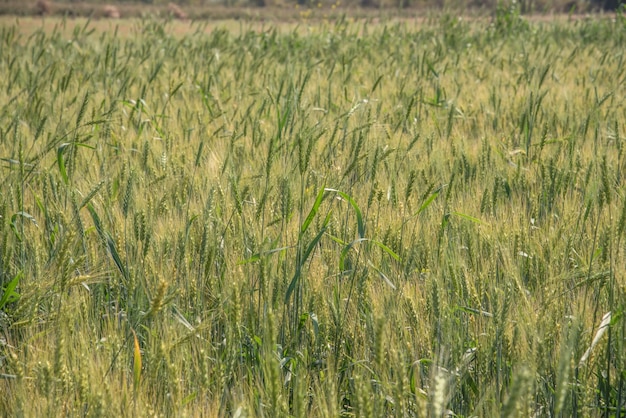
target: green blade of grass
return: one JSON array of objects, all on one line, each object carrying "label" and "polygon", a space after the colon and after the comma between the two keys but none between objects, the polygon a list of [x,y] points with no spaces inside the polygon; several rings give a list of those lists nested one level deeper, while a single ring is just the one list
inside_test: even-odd
[{"label": "green blade of grass", "polygon": [[237,263],[239,265],[243,265],[251,263],[258,261],[264,256],[271,255],[275,253],[285,251],[285,250],[293,248],[292,246],[286,246],[284,247],[277,248],[263,252],[261,252],[257,253],[246,259],[242,260]]},{"label": "green blade of grass", "polygon": [[328,237],[332,240],[343,246],[345,246],[349,244],[348,242],[344,241],[341,239],[337,237],[330,234],[327,234]]},{"label": "green blade of grass", "polygon": [[479,219],[463,213],[459,212],[450,212],[453,214],[461,218],[476,224],[483,224],[483,222]]},{"label": "green blade of grass", "polygon": [[88,211],[89,211],[93,221],[96,229],[101,239],[103,244],[112,258],[116,266],[124,278],[128,280],[129,276],[127,271],[122,261],[113,239],[109,233],[103,229],[100,219],[97,213],[94,208],[91,204],[87,204]]},{"label": "green blade of grass", "polygon": [[66,185],[70,182],[68,177],[64,159],[63,154],[65,150],[70,144],[68,143],[63,143],[58,147],[57,152],[57,162],[59,170],[60,173],[63,181]]},{"label": "green blade of grass", "polygon": [[401,261],[401,257],[390,248],[384,244],[378,241],[374,240],[370,240],[370,242],[371,242],[379,247],[389,255],[397,261]]},{"label": "green blade of grass", "polygon": [[300,231],[301,237],[305,233],[309,226],[312,221],[315,217],[323,200],[325,189],[321,188],[316,197],[314,204],[302,225]]},{"label": "green blade of grass", "polygon": [[419,208],[412,216],[413,217],[417,216],[418,215],[430,206],[433,202],[439,195],[441,191],[446,185],[442,185],[433,192],[422,204]]},{"label": "green blade of grass", "polygon": [[113,239],[109,233],[105,231],[106,239],[106,246],[116,266],[120,272],[122,276],[126,279],[128,279],[128,273],[122,261]]},{"label": "green blade of grass", "polygon": [[335,189],[330,189],[328,188],[324,190],[331,192],[334,192],[340,195],[344,199],[350,203],[354,210],[357,218],[357,223],[358,233],[360,238],[365,238],[365,225],[363,219],[362,213],[357,203],[352,197],[345,193]]},{"label": "green blade of grass", "polygon": [[23,273],[20,271],[6,286],[3,291],[2,297],[0,300],[0,311],[9,303],[14,302],[18,300],[20,296],[15,290],[19,282],[23,276]]},{"label": "green blade of grass", "polygon": [[98,234],[102,240],[104,243],[105,241],[105,236],[104,231],[102,227],[101,221],[99,216],[95,210],[91,203],[87,203],[87,208],[92,218],[95,227]]},{"label": "green blade of grass", "polygon": [[327,228],[328,224],[330,220],[330,212],[326,217],[321,229],[311,242],[308,245],[302,257],[300,262],[296,268],[296,271],[288,287],[285,298],[285,303],[289,303],[288,302],[291,296],[297,285],[297,284],[301,277],[302,267],[307,260],[313,250],[320,240],[324,234]]}]

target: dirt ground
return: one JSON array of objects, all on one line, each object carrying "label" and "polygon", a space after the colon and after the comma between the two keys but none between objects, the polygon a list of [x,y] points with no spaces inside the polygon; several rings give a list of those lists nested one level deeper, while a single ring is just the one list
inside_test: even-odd
[{"label": "dirt ground", "polygon": [[[56,29],[69,38],[76,27],[81,28],[86,26],[95,33],[100,33],[104,31],[116,32],[122,36],[131,36],[138,33],[142,24],[142,20],[137,18],[123,19],[90,19],[82,17],[75,18],[18,16],[0,16],[0,29],[16,25],[21,35],[26,38],[39,29],[50,32]],[[337,17],[327,17],[313,18],[304,16],[298,19],[283,21],[256,18],[244,19],[230,19],[208,20],[176,20],[161,18],[165,24],[164,28],[167,33],[181,36],[199,31],[209,33],[217,28],[222,28],[235,32],[253,30],[262,30],[268,27],[276,27],[282,31],[302,30],[306,32],[307,28],[320,24],[332,22]],[[574,15],[561,14],[524,16],[524,19],[539,23],[551,23],[555,22],[576,24],[579,20],[598,19],[615,19],[617,15],[609,13],[600,14]],[[404,23],[408,25],[422,26],[439,22],[434,16],[416,16],[405,17],[383,16],[375,16],[364,18],[348,17],[349,20],[375,24],[380,22],[393,23]],[[492,18],[488,16],[470,16],[461,18],[488,24]]]}]

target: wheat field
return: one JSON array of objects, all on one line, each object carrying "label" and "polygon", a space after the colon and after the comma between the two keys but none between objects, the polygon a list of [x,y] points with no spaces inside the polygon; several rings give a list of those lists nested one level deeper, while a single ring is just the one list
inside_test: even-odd
[{"label": "wheat field", "polygon": [[287,27],[258,24],[211,28],[193,22],[185,33],[171,33],[171,21],[135,20],[128,34],[58,19],[53,26],[24,33],[16,23],[0,27],[0,351],[0,414],[13,417],[102,416],[368,417],[619,416],[626,414],[626,248],[625,125],[626,117],[626,17],[534,23],[505,8],[488,21],[468,21],[446,13],[423,21],[307,21]]}]

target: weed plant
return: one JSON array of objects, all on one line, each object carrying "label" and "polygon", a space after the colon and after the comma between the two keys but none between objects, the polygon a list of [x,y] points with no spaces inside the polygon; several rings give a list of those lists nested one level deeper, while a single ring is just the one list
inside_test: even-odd
[{"label": "weed plant", "polygon": [[340,21],[300,26],[286,31],[274,26],[205,32],[198,24],[183,36],[169,35],[167,23],[139,21],[130,37],[78,25],[69,36],[63,21],[52,31],[23,36],[16,25],[0,28],[0,411],[7,416],[437,416],[623,416],[626,412],[626,309],[625,60],[626,24],[622,18],[550,24],[530,23],[513,13],[488,27],[444,15],[420,25]]}]

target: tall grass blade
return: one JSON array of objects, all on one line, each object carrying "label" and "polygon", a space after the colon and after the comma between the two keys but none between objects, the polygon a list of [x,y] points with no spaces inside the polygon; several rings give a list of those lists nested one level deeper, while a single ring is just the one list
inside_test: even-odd
[{"label": "tall grass blade", "polygon": [[66,149],[71,144],[67,143],[63,143],[58,147],[57,152],[57,162],[60,174],[63,181],[66,185],[69,183],[68,175],[67,173],[64,156],[63,155]]},{"label": "tall grass blade", "polygon": [[454,211],[451,213],[463,219],[471,222],[477,224],[483,224],[483,222],[479,219],[463,213]]},{"label": "tall grass blade", "polygon": [[324,190],[331,192],[334,192],[340,195],[344,199],[350,203],[354,210],[357,220],[357,225],[359,237],[362,239],[365,238],[365,226],[362,214],[360,209],[356,202],[352,197],[345,193],[335,189],[328,188]]},{"label": "tall grass blade", "polygon": [[300,235],[302,236],[307,230],[309,226],[315,217],[323,200],[324,196],[325,189],[323,187],[318,193],[316,197],[315,201],[310,211],[302,225],[300,229]]},{"label": "tall grass blade", "polygon": [[101,239],[104,246],[113,260],[116,266],[124,278],[128,280],[129,276],[127,271],[122,261],[118,251],[115,243],[109,232],[104,229],[97,213],[91,204],[87,204],[88,211],[89,211],[93,221],[96,229]]},{"label": "tall grass blade", "polygon": [[330,212],[325,219],[323,223],[322,227],[318,233],[313,239],[307,246],[301,258],[299,263],[296,267],[296,271],[290,283],[286,292],[285,299],[285,303],[288,303],[290,298],[292,294],[296,288],[300,279],[301,279],[302,268],[308,259],[313,250],[317,245],[322,237],[325,233],[328,225],[330,221]]},{"label": "tall grass blade", "polygon": [[2,296],[0,299],[0,310],[3,310],[7,304],[15,302],[20,299],[20,294],[15,291],[16,288],[23,276],[23,274],[21,271],[2,289]]},{"label": "tall grass blade", "polygon": [[440,193],[446,185],[443,185],[438,188],[422,203],[418,209],[411,217],[415,217],[428,208],[439,195]]}]

